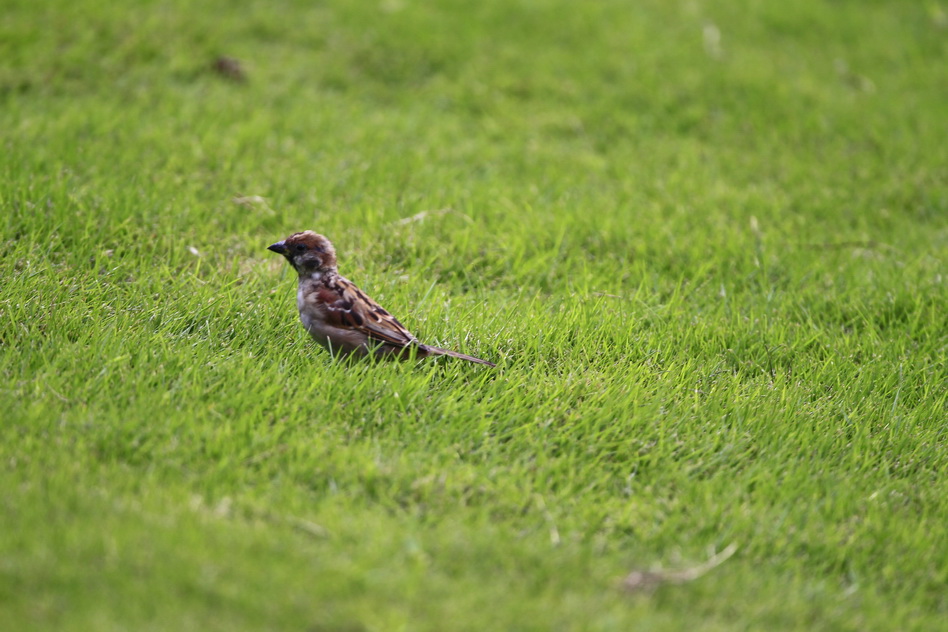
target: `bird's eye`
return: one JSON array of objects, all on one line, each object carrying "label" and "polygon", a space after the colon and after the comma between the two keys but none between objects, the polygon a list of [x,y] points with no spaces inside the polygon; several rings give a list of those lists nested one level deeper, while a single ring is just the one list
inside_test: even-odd
[{"label": "bird's eye", "polygon": [[305,252],[306,248],[307,247],[303,244],[298,244],[295,246],[295,250],[300,253]]}]

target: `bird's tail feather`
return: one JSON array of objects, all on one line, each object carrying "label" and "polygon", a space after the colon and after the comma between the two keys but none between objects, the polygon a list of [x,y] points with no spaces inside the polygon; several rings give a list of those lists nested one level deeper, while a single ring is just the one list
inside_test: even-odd
[{"label": "bird's tail feather", "polygon": [[446,349],[425,345],[425,347],[429,354],[434,355],[444,355],[468,361],[473,363],[485,365],[491,367],[497,366],[492,362]]}]

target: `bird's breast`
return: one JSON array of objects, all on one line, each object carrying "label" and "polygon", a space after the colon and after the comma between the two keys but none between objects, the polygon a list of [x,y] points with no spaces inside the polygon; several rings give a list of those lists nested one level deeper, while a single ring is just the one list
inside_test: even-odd
[{"label": "bird's breast", "polygon": [[304,327],[314,340],[321,345],[332,351],[340,351],[347,353],[354,351],[364,352],[367,339],[365,334],[357,330],[338,327],[327,322],[327,306],[326,288],[307,279],[301,279],[297,297],[297,302],[301,321]]}]

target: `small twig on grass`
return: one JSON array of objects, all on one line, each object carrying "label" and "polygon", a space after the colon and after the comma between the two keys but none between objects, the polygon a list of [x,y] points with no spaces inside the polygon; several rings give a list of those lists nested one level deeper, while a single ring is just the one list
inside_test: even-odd
[{"label": "small twig on grass", "polygon": [[329,530],[321,525],[304,519],[290,516],[284,519],[287,524],[307,534],[321,539],[330,537],[331,534]]},{"label": "small twig on grass", "polygon": [[58,392],[46,383],[45,388],[50,392],[58,399],[67,404],[72,404],[71,400],[67,398]]},{"label": "small twig on grass", "polygon": [[279,445],[250,456],[243,460],[244,465],[253,465],[263,461],[277,454],[281,454],[290,448],[288,444],[279,444]]},{"label": "small twig on grass", "polygon": [[259,520],[271,525],[288,526],[312,536],[322,539],[331,537],[332,533],[325,527],[309,520],[291,515],[281,514],[268,509],[248,504],[241,504],[235,508],[233,501],[230,497],[225,497],[212,507],[207,505],[203,497],[199,495],[195,495],[191,498],[190,507],[192,511],[218,519],[230,519]]},{"label": "small twig on grass", "polygon": [[422,211],[411,216],[394,221],[391,225],[406,225],[411,223],[420,222],[431,216],[442,216],[448,214],[454,214],[464,219],[469,223],[473,223],[473,221],[470,217],[451,208],[445,208],[441,209],[428,211],[429,210]]},{"label": "small twig on grass", "polygon": [[288,515],[282,515],[265,509],[253,508],[249,508],[251,515],[256,518],[272,524],[289,526],[306,534],[320,539],[329,538],[332,534],[327,528],[314,522],[296,516]]},{"label": "small twig on grass", "polygon": [[731,543],[725,549],[709,558],[705,563],[690,568],[679,570],[635,570],[627,575],[622,584],[624,589],[630,592],[652,589],[664,584],[681,584],[696,580],[731,557],[738,549],[737,544]]},{"label": "small twig on grass", "polygon": [[234,196],[231,201],[235,204],[249,208],[261,206],[269,209],[269,205],[264,197],[257,195],[249,195],[247,196]]}]

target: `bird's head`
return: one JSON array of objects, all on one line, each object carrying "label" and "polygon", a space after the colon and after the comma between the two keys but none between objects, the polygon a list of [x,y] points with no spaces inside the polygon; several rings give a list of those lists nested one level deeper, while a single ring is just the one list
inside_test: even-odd
[{"label": "bird's head", "polygon": [[268,249],[284,256],[301,276],[331,271],[335,271],[337,264],[335,250],[333,246],[327,238],[312,231],[299,232],[269,246]]}]

